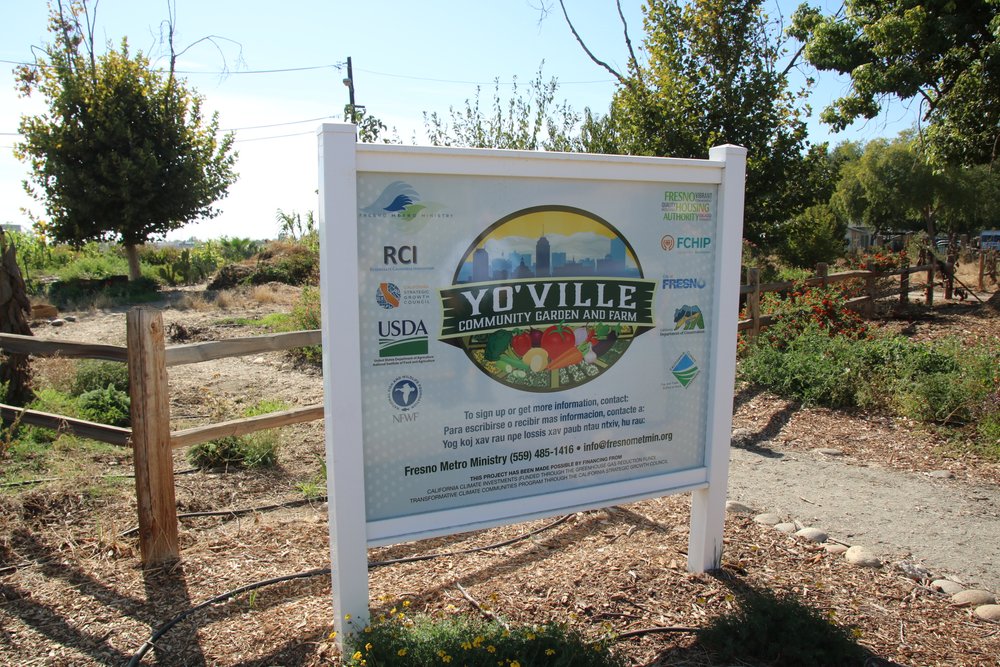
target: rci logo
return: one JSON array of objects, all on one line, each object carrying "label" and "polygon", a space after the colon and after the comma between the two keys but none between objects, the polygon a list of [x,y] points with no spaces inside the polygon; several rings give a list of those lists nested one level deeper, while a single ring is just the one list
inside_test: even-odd
[{"label": "rci logo", "polygon": [[384,246],[383,251],[383,261],[384,265],[396,265],[401,264],[406,265],[417,264],[417,246]]}]

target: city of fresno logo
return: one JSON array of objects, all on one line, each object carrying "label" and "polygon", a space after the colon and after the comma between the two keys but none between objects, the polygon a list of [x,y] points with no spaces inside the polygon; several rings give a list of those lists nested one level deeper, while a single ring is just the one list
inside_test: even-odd
[{"label": "city of fresno logo", "polygon": [[582,385],[607,371],[626,351],[635,337],[654,327],[653,307],[656,281],[644,279],[636,254],[626,239],[610,224],[585,210],[549,205],[521,210],[494,223],[471,243],[456,269],[451,287],[440,290],[442,313],[441,340],[460,347],[478,368],[495,380],[520,390],[540,392],[559,391]]}]

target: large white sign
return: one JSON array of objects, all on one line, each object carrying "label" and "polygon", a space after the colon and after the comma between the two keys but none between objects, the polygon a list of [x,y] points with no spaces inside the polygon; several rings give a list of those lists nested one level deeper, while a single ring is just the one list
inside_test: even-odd
[{"label": "large white sign", "polygon": [[355,144],[353,125],[324,125],[321,131],[321,276],[331,536],[336,612],[362,618],[367,614],[366,546],[456,532],[678,492],[694,492],[689,567],[695,571],[719,565],[735,358],[745,150],[729,146],[713,149],[708,161]]}]

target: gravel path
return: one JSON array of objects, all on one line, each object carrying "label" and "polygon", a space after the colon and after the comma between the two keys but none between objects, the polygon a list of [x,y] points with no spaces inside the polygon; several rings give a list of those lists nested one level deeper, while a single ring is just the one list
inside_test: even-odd
[{"label": "gravel path", "polygon": [[936,575],[950,575],[964,583],[1000,593],[1000,489],[993,485],[979,486],[955,479],[936,479],[924,474],[896,471],[813,452],[772,450],[770,441],[748,448],[732,447],[730,458],[729,498],[764,512],[772,512],[791,520],[822,528],[834,539],[853,545],[864,545],[887,560],[894,561],[907,556],[931,570]]}]

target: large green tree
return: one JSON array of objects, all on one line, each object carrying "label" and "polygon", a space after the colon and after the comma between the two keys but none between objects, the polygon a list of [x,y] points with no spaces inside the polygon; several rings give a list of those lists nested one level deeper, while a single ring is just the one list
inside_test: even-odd
[{"label": "large green tree", "polygon": [[796,54],[787,53],[779,26],[762,11],[763,0],[650,0],[644,8],[644,56],[637,58],[626,28],[625,39],[629,52],[628,71],[619,72],[587,51],[591,58],[615,75],[620,83],[606,117],[588,119],[584,125],[583,142],[589,151],[704,159],[710,147],[728,142],[748,148],[748,160],[745,235],[755,243],[771,248],[781,242],[780,225],[815,201],[812,194],[797,186],[809,178],[806,151],[804,90],[794,90],[789,84],[789,73],[796,63]]},{"label": "large green tree", "polygon": [[822,112],[822,120],[841,130],[856,120],[876,117],[888,99],[918,100],[930,157],[938,163],[978,164],[995,162],[1000,151],[1000,2],[996,0],[846,0],[841,11],[829,17],[804,3],[794,15],[792,34],[806,42],[805,57],[820,70],[834,71],[851,76],[851,89]]},{"label": "large green tree", "polygon": [[215,201],[224,196],[235,179],[233,135],[218,136],[218,115],[206,119],[202,112],[202,100],[175,77],[173,46],[168,72],[158,72],[141,52],[132,53],[126,41],[97,54],[93,38],[93,26],[86,2],[58,3],[50,10],[50,30],[53,41],[44,47],[35,65],[22,67],[17,71],[21,94],[41,93],[48,105],[45,113],[21,118],[20,129],[23,139],[16,147],[17,154],[30,165],[31,175],[24,187],[36,198],[44,203],[47,217],[45,232],[60,241],[78,244],[91,240],[113,240],[125,246],[132,280],[139,277],[138,245],[196,219],[216,216]]}]

